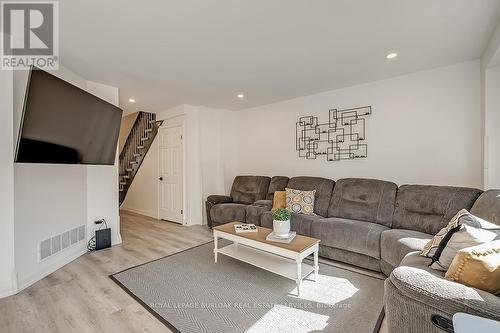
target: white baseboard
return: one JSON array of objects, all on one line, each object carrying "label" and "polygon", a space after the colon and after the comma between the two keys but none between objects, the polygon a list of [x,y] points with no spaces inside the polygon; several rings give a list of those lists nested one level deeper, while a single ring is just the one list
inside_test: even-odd
[{"label": "white baseboard", "polygon": [[157,219],[159,219],[158,213],[156,212],[144,210],[128,206],[123,206],[119,209],[142,215]]}]

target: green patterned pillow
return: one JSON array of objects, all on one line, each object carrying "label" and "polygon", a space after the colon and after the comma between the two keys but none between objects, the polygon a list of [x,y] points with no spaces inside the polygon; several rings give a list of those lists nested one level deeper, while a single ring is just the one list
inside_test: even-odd
[{"label": "green patterned pillow", "polygon": [[316,190],[310,191],[304,191],[286,188],[286,209],[293,213],[302,214],[314,215],[314,202],[315,194]]}]

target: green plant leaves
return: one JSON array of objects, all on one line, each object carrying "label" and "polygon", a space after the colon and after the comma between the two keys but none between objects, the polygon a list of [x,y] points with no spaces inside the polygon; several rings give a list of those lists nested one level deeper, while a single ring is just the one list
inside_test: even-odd
[{"label": "green plant leaves", "polygon": [[286,221],[290,219],[291,218],[291,214],[287,209],[283,208],[278,208],[273,214],[273,219],[279,221]]}]

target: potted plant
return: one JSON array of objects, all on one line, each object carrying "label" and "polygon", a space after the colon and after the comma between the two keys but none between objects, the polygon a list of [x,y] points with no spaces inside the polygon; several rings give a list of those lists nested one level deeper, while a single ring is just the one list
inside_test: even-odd
[{"label": "potted plant", "polygon": [[290,230],[290,222],[291,214],[287,209],[283,208],[280,208],[273,212],[273,228],[274,234],[278,237],[283,237],[285,238],[289,236]]}]

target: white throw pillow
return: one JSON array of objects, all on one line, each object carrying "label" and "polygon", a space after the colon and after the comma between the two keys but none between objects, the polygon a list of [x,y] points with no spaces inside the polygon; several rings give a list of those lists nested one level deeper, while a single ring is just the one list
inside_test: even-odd
[{"label": "white throw pillow", "polygon": [[458,251],[465,248],[470,247],[500,239],[500,226],[493,224],[469,213],[461,217],[458,227],[453,229],[448,232],[447,237],[444,237],[433,257],[434,261],[431,266],[431,268],[442,271],[447,271]]}]

